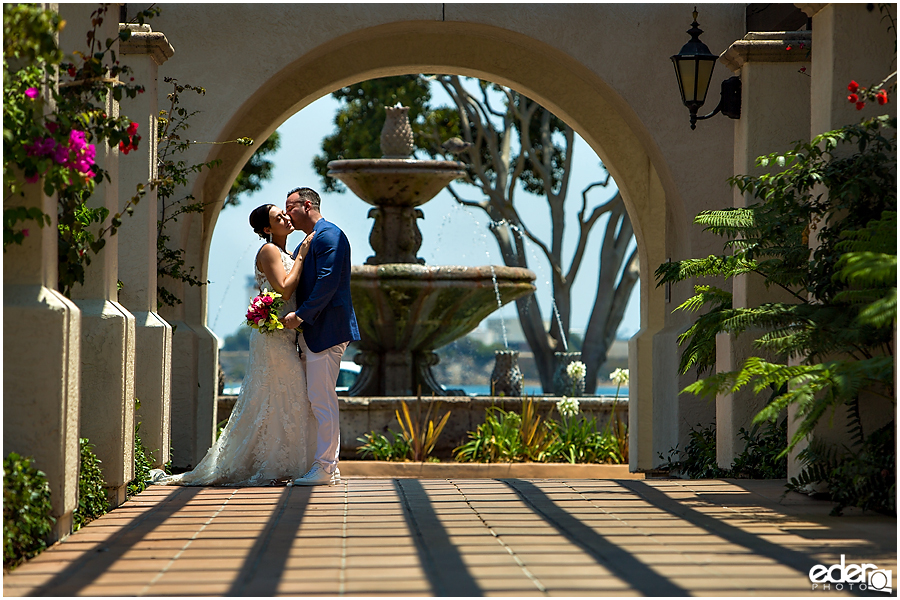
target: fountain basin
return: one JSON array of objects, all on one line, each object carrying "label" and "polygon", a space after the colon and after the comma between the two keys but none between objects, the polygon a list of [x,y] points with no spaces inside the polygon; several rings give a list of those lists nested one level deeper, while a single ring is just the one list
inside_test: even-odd
[{"label": "fountain basin", "polygon": [[439,361],[433,351],[469,333],[485,318],[499,308],[497,297],[505,304],[534,292],[535,274],[528,269],[500,266],[465,267],[461,266],[426,266],[414,264],[384,264],[379,266],[357,265],[352,267],[351,292],[361,336],[360,351],[355,360],[363,367],[356,384],[348,393],[352,396],[414,395],[418,393],[444,395],[449,393],[434,381],[430,368]]},{"label": "fountain basin", "polygon": [[461,163],[450,161],[380,158],[382,159],[347,159],[328,162],[328,175],[339,179],[358,197],[371,205],[384,206],[417,207],[429,201],[450,182],[466,174]]}]

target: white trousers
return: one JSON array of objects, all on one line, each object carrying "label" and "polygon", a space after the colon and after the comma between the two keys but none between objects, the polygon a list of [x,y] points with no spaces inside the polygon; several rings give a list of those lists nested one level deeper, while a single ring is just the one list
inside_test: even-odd
[{"label": "white trousers", "polygon": [[302,351],[302,363],[307,383],[308,395],[317,424],[317,444],[314,462],[319,463],[328,473],[333,473],[337,467],[340,445],[338,396],[335,389],[340,369],[341,358],[349,343],[347,342],[331,347],[319,353],[310,351],[301,332],[297,339]]}]

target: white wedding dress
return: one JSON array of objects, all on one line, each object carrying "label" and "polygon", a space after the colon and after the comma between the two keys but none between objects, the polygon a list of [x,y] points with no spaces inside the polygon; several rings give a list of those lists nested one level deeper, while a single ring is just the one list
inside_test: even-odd
[{"label": "white wedding dress", "polygon": [[[287,329],[265,335],[254,329],[250,334],[249,366],[231,415],[219,438],[193,471],[162,478],[155,483],[163,485],[204,486],[251,486],[270,485],[275,480],[293,479],[306,473],[312,465],[316,449],[317,426],[307,394],[306,381],[295,344],[296,331]],[[256,282],[260,290],[272,287],[258,267],[254,266]],[[288,254],[281,252],[285,273],[290,271],[294,261]],[[280,316],[296,309],[294,297],[286,300]]]}]

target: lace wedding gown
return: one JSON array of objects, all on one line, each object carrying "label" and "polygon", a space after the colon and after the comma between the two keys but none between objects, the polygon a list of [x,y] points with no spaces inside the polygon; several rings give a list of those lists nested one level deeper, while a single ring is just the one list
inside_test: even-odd
[{"label": "lace wedding gown", "polygon": [[[155,483],[163,485],[220,486],[246,486],[269,485],[274,480],[292,479],[303,475],[311,467],[316,448],[317,427],[306,390],[306,382],[295,344],[296,331],[286,329],[265,335],[254,329],[250,336],[249,366],[229,420],[217,441],[192,471],[164,478]],[[263,273],[255,266],[255,277],[258,288],[272,288]],[[296,309],[294,297],[286,300],[280,316]],[[295,261],[282,251],[282,261],[287,274]]]}]

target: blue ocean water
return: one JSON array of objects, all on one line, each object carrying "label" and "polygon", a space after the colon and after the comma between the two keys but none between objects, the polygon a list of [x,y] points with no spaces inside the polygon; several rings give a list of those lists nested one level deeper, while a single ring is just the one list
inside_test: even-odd
[{"label": "blue ocean water", "polygon": [[[445,386],[454,389],[463,389],[468,395],[485,396],[490,394],[490,385],[461,385],[459,386]],[[594,395],[599,396],[604,396],[615,397],[617,386],[601,385],[596,388]],[[522,394],[529,395],[542,396],[542,387],[532,387],[526,386]],[[619,391],[619,399],[627,399],[628,395],[628,390],[627,386],[623,386]]]}]

